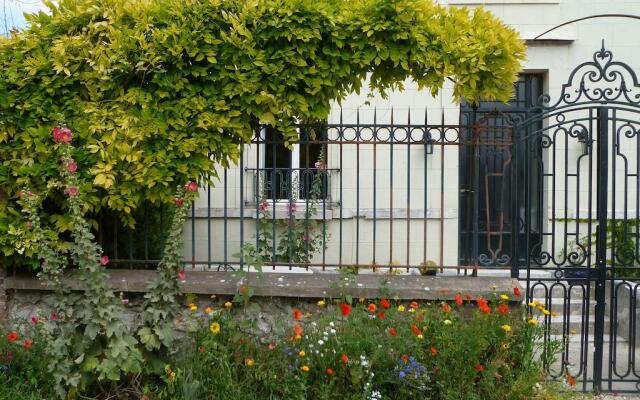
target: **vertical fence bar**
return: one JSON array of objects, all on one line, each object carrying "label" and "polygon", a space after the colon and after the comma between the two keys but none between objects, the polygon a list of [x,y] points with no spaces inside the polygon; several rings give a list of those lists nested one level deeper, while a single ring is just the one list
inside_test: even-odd
[{"label": "vertical fence bar", "polygon": [[423,156],[424,164],[424,182],[423,205],[423,257],[422,262],[426,263],[427,259],[427,228],[428,206],[428,151],[430,144],[431,146],[434,144],[426,142],[432,139],[429,131],[428,120],[428,111],[425,106],[424,119],[424,132],[423,141],[425,141],[424,158]]},{"label": "vertical fence bar", "polygon": [[479,210],[480,178],[479,174],[480,162],[479,129],[476,125],[477,111],[477,106],[474,105],[472,109],[472,119],[471,123],[472,127],[471,133],[472,133],[471,143],[473,144],[473,183],[474,187],[473,192],[473,234],[472,238],[473,248],[473,273],[475,276],[478,266],[479,244]]},{"label": "vertical fence bar", "polygon": [[[207,232],[207,264],[206,269],[210,269],[212,265],[211,249],[212,239],[213,239],[212,234],[211,225],[212,221],[211,214],[211,185],[207,184]],[[210,174],[207,175],[208,180],[210,180]]]},{"label": "vertical fence bar", "polygon": [[408,110],[407,121],[407,144],[406,142],[407,152],[406,156],[407,158],[407,176],[406,211],[407,215],[406,224],[406,249],[407,257],[406,255],[407,273],[410,265],[410,240],[411,206],[410,198],[411,196],[410,186],[411,168],[411,133],[411,111],[410,106]]},{"label": "vertical fence bar", "polygon": [[[224,167],[224,171],[223,173],[224,177],[223,204],[223,226],[224,256],[224,268],[228,267],[228,169]],[[242,175],[245,171],[241,168],[240,172]],[[242,251],[242,249],[239,250]]]},{"label": "vertical fence bar", "polygon": [[[344,173],[343,162],[343,133],[342,129],[343,119],[342,109],[341,107],[340,116],[340,120],[341,126],[339,131],[338,129],[339,149],[339,168],[338,172],[339,176],[339,219],[340,217],[339,226],[339,257],[338,266],[341,266],[343,261],[343,177]],[[328,151],[328,144],[326,148],[326,153],[327,163],[328,165],[328,157],[329,149]],[[328,128],[327,130],[327,137],[328,135]]]},{"label": "vertical fence bar", "polygon": [[445,114],[443,109],[441,116],[441,125],[442,139],[440,149],[441,147],[440,178],[440,244],[439,263],[441,268],[441,272],[445,271],[444,270],[444,203],[444,192],[445,156],[445,137],[444,133],[446,128],[445,127]]},{"label": "vertical fence bar", "polygon": [[[244,195],[244,171],[245,167],[244,162],[244,144],[242,144],[240,148],[240,154],[239,163],[241,167],[240,170],[240,186],[239,190],[240,214],[240,249],[244,249],[244,210],[245,212],[244,205],[245,200]],[[241,250],[240,254],[239,267],[241,271],[244,267],[244,256]]]},{"label": "vertical fence bar", "polygon": [[361,136],[360,131],[360,113],[358,107],[357,111],[356,126],[355,142],[356,140],[356,242],[355,257],[356,265],[359,265],[360,224],[360,140],[359,140]]},{"label": "vertical fence bar", "polygon": [[606,269],[607,213],[608,179],[608,111],[606,107],[598,107],[597,165],[597,212],[598,226],[596,232],[597,237],[596,248],[597,277],[596,288],[596,299],[594,335],[595,333],[594,369],[593,374],[594,390],[601,393],[602,387],[603,350],[604,342],[605,293]]},{"label": "vertical fence bar", "polygon": [[393,255],[393,216],[394,212],[393,203],[394,183],[393,176],[393,156],[394,134],[394,110],[395,109],[391,108],[391,125],[389,133],[390,151],[389,158],[389,186],[390,184],[389,193],[389,264],[394,264]]},{"label": "vertical fence bar", "polygon": [[377,177],[377,158],[376,148],[378,137],[377,138],[378,133],[376,125],[377,125],[377,110],[378,109],[374,108],[374,117],[373,136],[372,134],[373,142],[373,192],[372,196],[373,200],[373,229],[372,252],[372,258],[373,270],[375,273],[376,267],[376,233],[377,223],[377,204],[376,199],[377,189],[376,185]]}]

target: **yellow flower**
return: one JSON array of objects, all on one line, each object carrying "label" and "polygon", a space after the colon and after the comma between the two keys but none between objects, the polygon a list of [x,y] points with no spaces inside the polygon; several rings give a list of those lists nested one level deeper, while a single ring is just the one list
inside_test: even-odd
[{"label": "yellow flower", "polygon": [[528,322],[530,325],[534,326],[538,324],[538,321],[537,320],[532,318],[533,319],[529,319]]},{"label": "yellow flower", "polygon": [[232,308],[233,305],[232,302],[228,301],[224,303],[224,307],[230,309],[228,308]]},{"label": "yellow flower", "polygon": [[305,351],[301,350],[298,354],[300,357],[305,357],[306,354]]},{"label": "yellow flower", "polygon": [[211,307],[207,307],[203,310],[205,314],[211,315],[213,313],[213,309]]},{"label": "yellow flower", "polygon": [[500,297],[503,300],[509,300],[509,296],[505,294],[501,294]]},{"label": "yellow flower", "polygon": [[325,307],[326,303],[324,300],[319,300],[317,303],[318,306],[321,307]]},{"label": "yellow flower", "polygon": [[192,303],[191,302],[188,306],[188,308],[192,311],[196,311],[198,308],[198,306]]},{"label": "yellow flower", "polygon": [[512,330],[510,325],[502,325],[501,328],[503,330],[506,332],[511,332],[511,330]]},{"label": "yellow flower", "polygon": [[415,313],[416,310],[414,308],[410,308],[408,311],[408,312],[413,313]]},{"label": "yellow flower", "polygon": [[400,312],[404,312],[405,310],[405,306],[401,305],[400,304],[397,308],[397,311]]},{"label": "yellow flower", "polygon": [[210,330],[214,335],[219,333],[221,328],[219,323],[218,322],[214,322],[212,323],[211,323],[209,328]]},{"label": "yellow flower", "polygon": [[541,311],[542,311],[544,315],[550,315],[551,313],[550,311],[546,309],[542,309]]},{"label": "yellow flower", "polygon": [[252,367],[254,365],[254,361],[250,358],[246,358],[248,359],[245,359],[245,365],[248,367]]},{"label": "yellow flower", "polygon": [[416,336],[417,338],[417,339],[421,340],[425,337],[421,334],[420,334]]},{"label": "yellow flower", "polygon": [[502,349],[507,350],[509,349],[510,345],[507,343],[503,343],[502,345]]},{"label": "yellow flower", "polygon": [[452,321],[447,319],[442,322],[446,325],[448,325],[452,324]]},{"label": "yellow flower", "polygon": [[535,307],[533,308],[537,307],[539,303],[537,301],[533,301],[527,304],[531,307]]},{"label": "yellow flower", "polygon": [[310,366],[305,365],[301,366],[301,370],[305,372],[309,372],[310,368],[308,367]]},{"label": "yellow flower", "polygon": [[172,371],[170,374],[170,379],[174,379],[176,376],[176,372]]}]

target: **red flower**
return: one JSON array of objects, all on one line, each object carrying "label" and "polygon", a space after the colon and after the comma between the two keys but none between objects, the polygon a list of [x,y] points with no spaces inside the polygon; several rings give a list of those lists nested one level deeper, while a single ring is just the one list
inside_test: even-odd
[{"label": "red flower", "polygon": [[6,336],[8,341],[10,342],[14,342],[18,340],[19,339],[19,335],[16,331],[12,331]]},{"label": "red flower", "polygon": [[459,294],[457,294],[454,299],[457,306],[462,306],[463,302],[462,296]]},{"label": "red flower", "polygon": [[497,309],[500,315],[505,315],[509,313],[509,308],[507,304],[500,304]]},{"label": "red flower", "polygon": [[330,368],[327,368],[326,371],[327,375],[332,376],[334,375],[334,371]]},{"label": "red flower", "polygon": [[299,309],[295,308],[293,310],[293,318],[298,321],[302,319],[303,315],[302,313]]},{"label": "red flower", "polygon": [[33,325],[37,325],[39,322],[39,317],[37,316],[32,316],[31,321],[31,322]]},{"label": "red flower", "polygon": [[386,314],[383,312],[379,312],[378,314],[378,318],[384,320],[386,318]]},{"label": "red flower", "polygon": [[411,325],[411,327],[410,328],[415,335],[419,335],[423,333],[422,332],[416,325]]},{"label": "red flower", "polygon": [[105,266],[110,263],[109,262],[110,260],[108,256],[104,255],[103,255],[100,260],[101,265]]},{"label": "red flower", "polygon": [[303,329],[301,325],[300,324],[296,324],[294,327],[294,332],[296,336],[301,336],[303,332]]},{"label": "red flower", "polygon": [[491,308],[489,306],[485,305],[479,307],[482,313],[487,315],[491,313]]},{"label": "red flower", "polygon": [[484,366],[481,364],[479,363],[474,366],[475,370],[480,373],[484,371]]},{"label": "red flower", "polygon": [[66,167],[69,172],[73,173],[77,171],[77,164],[74,162],[69,162]]},{"label": "red flower", "polygon": [[401,359],[405,364],[408,363],[409,358],[408,354],[403,354],[401,357]]},{"label": "red flower", "polygon": [[367,308],[369,312],[374,313],[377,309],[376,305],[374,303],[370,303]]},{"label": "red flower", "polygon": [[465,294],[464,297],[465,300],[471,300],[472,298],[472,296],[468,294]]},{"label": "red flower", "polygon": [[343,317],[347,317],[351,312],[352,309],[350,305],[346,303],[342,303],[340,307],[341,309],[341,313]]},{"label": "red flower", "polygon": [[173,201],[175,205],[180,207],[184,205],[184,199],[178,197],[174,197],[174,199]]},{"label": "red flower", "polygon": [[417,302],[416,301],[412,301],[409,305],[410,308],[414,309],[418,309],[419,306]]},{"label": "red flower", "polygon": [[432,356],[437,356],[439,352],[435,347],[431,347],[430,351],[431,351]]},{"label": "red flower", "polygon": [[443,303],[442,308],[444,313],[447,314],[451,312],[451,308],[448,303]]},{"label": "red flower", "polygon": [[341,357],[341,359],[342,363],[347,364],[349,360],[348,356],[346,354],[342,354]]},{"label": "red flower", "polygon": [[30,339],[24,339],[22,343],[22,347],[26,349],[30,349],[32,347],[33,343]]},{"label": "red flower", "polygon": [[198,190],[198,186],[196,182],[194,181],[189,181],[185,186],[185,190],[188,192],[195,192]]},{"label": "red flower", "polygon": [[178,272],[178,277],[180,281],[185,281],[186,279],[186,271],[182,270]]},{"label": "red flower", "polygon": [[380,302],[380,306],[385,309],[388,309],[390,306],[390,302],[386,299],[382,298]]},{"label": "red flower", "polygon": [[50,317],[51,321],[57,321],[59,320],[59,316],[55,313],[51,313],[51,316]]},{"label": "red flower", "polygon": [[520,288],[518,287],[514,287],[513,290],[513,292],[516,297],[520,297],[521,293]]},{"label": "red flower", "polygon": [[198,348],[198,352],[203,353],[204,353],[205,349],[203,346],[199,346]]},{"label": "red flower", "polygon": [[394,337],[398,336],[397,335],[397,332],[395,328],[391,327],[390,329],[389,327],[389,334]]}]

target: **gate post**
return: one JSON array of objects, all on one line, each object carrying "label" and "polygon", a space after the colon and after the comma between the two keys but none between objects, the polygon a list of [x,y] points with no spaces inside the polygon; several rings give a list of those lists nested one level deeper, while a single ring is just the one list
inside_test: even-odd
[{"label": "gate post", "polygon": [[598,225],[596,232],[596,288],[595,295],[596,299],[594,329],[594,390],[599,393],[602,389],[602,378],[604,335],[605,292],[606,270],[606,243],[607,229],[608,173],[608,111],[606,107],[598,107],[597,156],[597,200],[596,204]]}]

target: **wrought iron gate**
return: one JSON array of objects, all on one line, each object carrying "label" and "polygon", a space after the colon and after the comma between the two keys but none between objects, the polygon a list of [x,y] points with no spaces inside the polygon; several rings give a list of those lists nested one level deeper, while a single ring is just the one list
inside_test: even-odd
[{"label": "wrought iron gate", "polygon": [[[513,168],[526,171],[523,175],[511,174],[512,179],[526,182],[512,182],[512,187],[522,188],[512,199],[513,236],[521,242],[512,242],[513,276],[526,281],[528,306],[535,306],[535,302],[543,303],[551,314],[545,316],[545,341],[556,340],[563,344],[563,352],[557,361],[548,367],[550,376],[577,382],[583,390],[634,392],[640,391],[640,364],[637,360],[640,337],[638,293],[640,289],[640,88],[635,72],[627,65],[614,59],[611,51],[606,50],[603,44],[590,61],[580,64],[573,70],[555,102],[547,94],[541,97],[539,106],[532,109],[523,121],[517,122],[514,154],[527,153],[530,157],[513,157]],[[539,188],[534,189],[528,180],[541,175]]]}]

